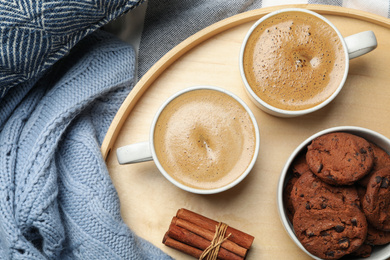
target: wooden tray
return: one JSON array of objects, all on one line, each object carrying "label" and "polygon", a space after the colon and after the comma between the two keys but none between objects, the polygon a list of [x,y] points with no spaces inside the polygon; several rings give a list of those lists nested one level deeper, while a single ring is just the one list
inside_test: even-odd
[{"label": "wooden tray", "polygon": [[[180,259],[194,259],[163,245],[161,241],[177,209],[184,207],[247,232],[255,236],[254,244],[248,255],[248,259],[303,259],[308,258],[293,242],[286,233],[279,219],[276,202],[276,192],[279,175],[290,153],[305,139],[318,131],[331,127],[343,125],[354,125],[369,128],[390,137],[390,50],[390,20],[370,13],[338,7],[318,5],[289,5],[256,10],[237,15],[212,25],[187,39],[169,52],[149,70],[133,89],[119,110],[110,127],[102,145],[101,151],[120,199],[122,216],[126,224],[138,235],[144,238],[175,258]],[[289,119],[274,117],[259,110],[247,97],[240,76],[238,65],[238,59],[241,43],[247,31],[253,23],[264,15],[281,7],[298,7],[312,10],[324,15],[337,26],[344,36],[367,30],[373,30],[377,36],[378,48],[372,52],[351,61],[349,76],[345,85],[339,96],[325,108],[310,115]],[[260,128],[261,144],[259,156],[254,168],[245,180],[233,189],[214,195],[197,195],[182,191],[166,180],[158,171],[153,162],[149,162],[123,166],[118,164],[115,153],[117,147],[136,142],[144,141],[148,139],[150,125],[155,112],[165,99],[177,91],[190,86],[203,84],[219,86],[228,89],[242,98],[254,112]]]}]

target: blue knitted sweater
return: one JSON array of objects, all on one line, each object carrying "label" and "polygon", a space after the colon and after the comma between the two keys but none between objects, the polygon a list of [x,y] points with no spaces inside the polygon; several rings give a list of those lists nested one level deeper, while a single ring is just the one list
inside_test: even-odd
[{"label": "blue knitted sweater", "polygon": [[0,104],[0,259],[166,259],[170,258],[148,242],[136,236],[123,222],[120,216],[119,201],[100,153],[100,145],[108,127],[119,106],[134,84],[134,52],[131,47],[105,33],[98,31],[81,41],[67,57],[59,62],[44,76],[26,83],[10,90]]}]

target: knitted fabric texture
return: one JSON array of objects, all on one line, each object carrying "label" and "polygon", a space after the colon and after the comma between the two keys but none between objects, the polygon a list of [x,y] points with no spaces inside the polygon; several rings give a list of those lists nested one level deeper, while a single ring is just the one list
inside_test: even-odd
[{"label": "knitted fabric texture", "polygon": [[5,1],[0,1],[0,31],[1,35],[0,48],[0,100],[11,88],[27,82],[33,78],[41,76],[56,62],[69,52],[73,46],[87,35],[139,4],[142,0],[106,0],[102,1],[86,0],[39,0],[11,1],[7,0]]},{"label": "knitted fabric texture", "polygon": [[[133,49],[128,45],[105,33],[97,31],[80,42],[64,60],[54,66],[50,73],[39,80],[24,98],[20,98],[15,87],[6,97],[8,102],[0,104],[0,173],[0,259],[171,259],[148,242],[136,236],[124,223],[121,218],[117,194],[113,186],[99,148],[103,138],[114,115],[133,85],[135,56]],[[26,84],[25,89],[32,88]]]}]

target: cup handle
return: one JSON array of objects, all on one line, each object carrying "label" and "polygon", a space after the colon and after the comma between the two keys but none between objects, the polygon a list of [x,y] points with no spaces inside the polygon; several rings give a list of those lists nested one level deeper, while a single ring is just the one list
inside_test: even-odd
[{"label": "cup handle", "polygon": [[349,55],[349,59],[352,59],[360,56],[369,52],[373,50],[377,47],[377,42],[376,37],[373,31],[364,31],[344,38],[345,42],[346,43]]},{"label": "cup handle", "polygon": [[118,148],[116,152],[119,164],[128,164],[142,162],[148,161],[152,160],[152,155],[150,147],[149,142],[139,142],[141,143],[137,143],[128,145],[121,147]]}]

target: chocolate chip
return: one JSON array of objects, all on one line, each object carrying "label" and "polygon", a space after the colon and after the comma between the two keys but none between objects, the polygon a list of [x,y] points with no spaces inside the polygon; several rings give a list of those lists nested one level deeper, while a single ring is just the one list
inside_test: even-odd
[{"label": "chocolate chip", "polygon": [[329,236],[329,233],[326,231],[322,231],[321,230],[320,235],[324,237],[325,236]]},{"label": "chocolate chip", "polygon": [[376,176],[375,179],[376,183],[378,184],[382,182],[382,177],[378,176]]},{"label": "chocolate chip", "polygon": [[351,219],[351,222],[353,226],[357,226],[357,220],[355,219]]},{"label": "chocolate chip", "polygon": [[318,168],[317,171],[317,173],[320,173],[321,172],[323,168],[323,164],[321,163]]},{"label": "chocolate chip", "polygon": [[315,233],[311,232],[307,234],[309,238],[314,236],[314,234]]},{"label": "chocolate chip", "polygon": [[300,194],[300,197],[304,197],[304,194]]},{"label": "chocolate chip", "polygon": [[349,248],[350,244],[350,242],[349,238],[345,237],[347,238],[343,238],[338,241],[338,245],[339,244],[341,248]]},{"label": "chocolate chip", "polygon": [[333,251],[328,251],[324,253],[326,254],[325,255],[329,257],[334,257],[335,252]]},{"label": "chocolate chip", "polygon": [[363,148],[361,148],[360,151],[360,153],[364,154],[368,152]]},{"label": "chocolate chip", "polygon": [[380,186],[380,188],[382,188],[387,189],[389,185],[389,179],[387,177],[383,177],[385,178],[382,178],[382,182]]},{"label": "chocolate chip", "polygon": [[341,225],[336,225],[335,228],[336,232],[340,233],[344,231],[345,227]]},{"label": "chocolate chip", "polygon": [[327,175],[326,178],[330,180],[334,180],[334,176],[332,175]]},{"label": "chocolate chip", "polygon": [[309,210],[311,209],[310,203],[307,202],[306,205],[306,209]]}]

